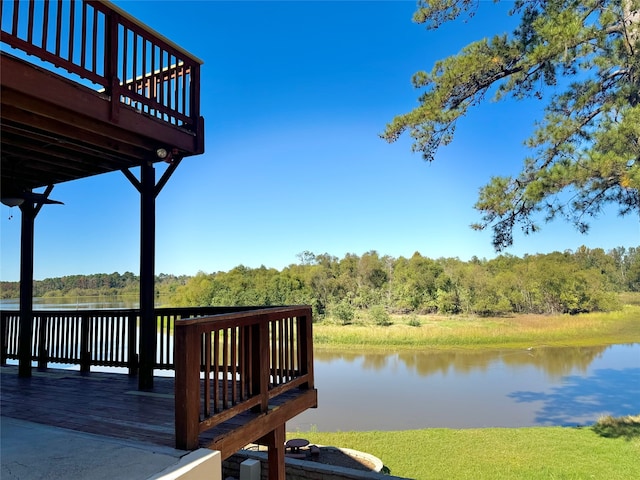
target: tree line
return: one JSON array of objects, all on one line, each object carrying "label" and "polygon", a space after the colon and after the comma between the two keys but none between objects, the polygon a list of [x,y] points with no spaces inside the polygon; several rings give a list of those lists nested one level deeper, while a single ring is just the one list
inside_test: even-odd
[{"label": "tree line", "polygon": [[[34,281],[34,297],[59,297],[135,295],[139,294],[139,277],[131,272],[120,273],[116,272],[110,274],[102,273],[87,275],[73,275]],[[155,283],[156,295],[167,295],[175,291],[177,287],[185,284],[190,276],[177,276],[162,273],[155,277]],[[6,299],[19,298],[19,282],[10,282],[2,281],[0,285],[0,298]]]},{"label": "tree line", "polygon": [[[396,258],[370,251],[362,255],[348,254],[340,259],[327,253],[317,254],[306,251],[298,255],[299,262],[280,270],[265,267],[251,268],[240,265],[227,272],[206,273],[200,272],[194,276],[178,276],[163,274],[156,276],[156,294],[165,295],[169,303],[178,306],[217,306],[310,304],[313,308],[315,318],[321,318],[328,315],[348,323],[360,309],[383,316],[387,313],[424,313],[494,315],[514,313],[537,313],[546,314],[609,311],[619,309],[618,292],[640,292],[640,247],[619,247],[606,252],[602,249],[590,249],[583,246],[576,250],[523,256],[502,255],[490,260],[473,257],[468,262],[455,258],[430,259],[417,252],[408,258]],[[130,272],[109,274],[77,275],[35,281],[34,296],[117,295],[139,293],[139,278]],[[18,298],[19,282],[1,282],[2,298]]]},{"label": "tree line", "polygon": [[362,255],[348,254],[340,259],[328,254],[300,253],[298,264],[293,264],[280,271],[267,267],[253,268],[239,266],[227,272],[208,274],[201,272],[176,289],[171,298],[176,305],[266,305],[311,304],[316,318],[329,315],[347,322],[360,310],[394,313],[427,313],[497,315],[511,313],[540,313],[545,314],[608,311],[620,308],[617,292],[640,291],[640,249],[619,247],[610,251],[581,247],[576,250],[523,256],[502,255],[490,260],[473,258],[469,261],[452,258],[431,259],[416,252],[411,258],[382,256],[373,250]]}]

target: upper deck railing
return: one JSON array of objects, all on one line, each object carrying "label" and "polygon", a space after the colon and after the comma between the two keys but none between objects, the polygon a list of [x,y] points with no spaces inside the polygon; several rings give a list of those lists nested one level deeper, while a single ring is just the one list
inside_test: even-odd
[{"label": "upper deck railing", "polygon": [[55,67],[54,71],[70,77],[77,76],[86,85],[87,81],[95,85],[97,90],[111,96],[112,117],[117,124],[118,109],[124,104],[139,112],[196,133],[200,114],[200,66],[202,62],[149,28],[141,24],[111,3],[104,1],[74,0],[40,1],[0,0],[1,43],[24,53],[23,58],[35,57]]}]

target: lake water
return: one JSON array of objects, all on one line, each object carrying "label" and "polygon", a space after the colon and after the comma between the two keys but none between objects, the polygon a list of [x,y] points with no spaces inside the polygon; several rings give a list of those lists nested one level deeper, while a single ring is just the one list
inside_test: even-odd
[{"label": "lake water", "polygon": [[289,431],[316,429],[320,431],[335,431],[402,430],[435,427],[458,428],[487,427],[512,427],[592,424],[602,415],[620,415],[640,414],[640,344],[595,347],[481,351],[429,351],[392,353],[362,353],[316,350],[314,367],[319,407],[303,413],[286,424]]},{"label": "lake water", "polygon": [[[37,297],[33,298],[33,306],[34,310],[76,310],[99,309],[128,309],[139,308],[139,297],[136,295],[124,296],[102,296],[54,297]],[[0,309],[7,310],[19,310],[19,299],[0,299]],[[161,307],[164,300],[161,296],[156,299],[156,307]]]}]

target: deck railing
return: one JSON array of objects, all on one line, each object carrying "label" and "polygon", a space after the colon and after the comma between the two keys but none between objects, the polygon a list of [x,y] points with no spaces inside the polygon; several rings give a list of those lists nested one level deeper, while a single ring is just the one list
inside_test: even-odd
[{"label": "deck railing", "polygon": [[[156,309],[157,336],[155,369],[175,369],[176,448],[192,449],[197,447],[199,434],[246,411],[267,412],[272,398],[294,389],[314,389],[313,362],[312,317],[311,308],[306,306],[283,307],[193,307]],[[78,364],[82,371],[89,371],[91,366],[128,367],[130,373],[137,371],[139,309],[122,309],[120,310],[34,311],[32,346],[32,360],[45,369],[49,363]],[[20,312],[0,310],[2,341],[2,364],[8,359],[18,359]]]},{"label": "deck railing", "polygon": [[197,132],[200,113],[200,66],[202,62],[133,18],[109,2],[82,0],[18,1],[0,0],[1,42],[54,66],[56,72],[67,72],[92,82],[98,89],[111,97],[111,116],[117,122],[119,107],[125,105],[142,113],[193,132]]},{"label": "deck railing", "polygon": [[312,320],[310,307],[279,307],[200,318],[175,321],[176,363],[176,399],[175,419],[177,448],[192,449],[197,447],[199,434],[243,412],[251,410],[263,413],[268,412],[270,399],[287,391],[298,388],[313,389]]},{"label": "deck railing", "polygon": [[[34,310],[31,359],[41,368],[46,368],[49,363],[80,365],[81,371],[89,372],[92,366],[126,367],[132,375],[138,371],[138,361],[139,309],[111,309],[107,310]],[[156,360],[154,369],[174,369],[174,342],[173,335],[175,321],[184,318],[189,318],[255,310],[261,307],[184,307],[180,308],[156,308],[157,333],[156,338]],[[9,359],[18,361],[20,312],[4,310],[0,312],[2,340],[0,359],[3,364]]]},{"label": "deck railing", "polygon": [[[31,347],[31,361],[37,361],[39,368],[45,368],[51,363],[79,365],[82,371],[89,371],[91,366],[128,367],[133,374],[137,369],[137,326],[138,314],[136,310],[79,310],[75,311],[34,311]],[[2,364],[6,363],[7,359],[18,360],[20,311],[1,311],[0,315],[2,334]]]}]

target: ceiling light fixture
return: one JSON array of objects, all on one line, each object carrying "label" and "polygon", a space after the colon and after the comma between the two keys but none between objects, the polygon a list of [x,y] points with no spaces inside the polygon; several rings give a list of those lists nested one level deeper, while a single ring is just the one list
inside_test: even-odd
[{"label": "ceiling light fixture", "polygon": [[0,197],[0,202],[10,207],[20,206],[24,203],[24,199],[23,198],[15,197],[2,197],[1,199]]}]

